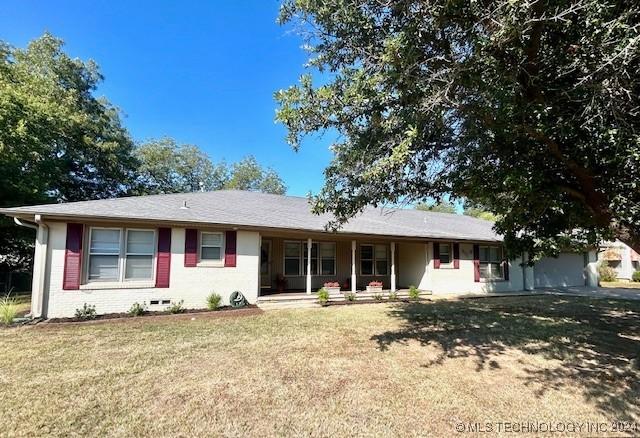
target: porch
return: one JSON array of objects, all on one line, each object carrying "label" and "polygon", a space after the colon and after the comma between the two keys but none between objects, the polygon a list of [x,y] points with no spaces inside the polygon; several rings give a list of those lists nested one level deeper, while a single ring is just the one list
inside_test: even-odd
[{"label": "porch", "polygon": [[313,235],[292,233],[261,235],[260,270],[260,286],[259,297],[268,300],[285,299],[280,297],[294,298],[304,295],[309,296],[329,282],[340,284],[341,293],[334,299],[342,299],[345,292],[350,291],[364,297],[367,285],[372,281],[381,282],[385,291],[405,291],[412,285],[425,290],[429,289],[425,282],[428,260],[428,243],[423,241],[401,241],[372,237],[351,238],[344,236],[321,234]]}]

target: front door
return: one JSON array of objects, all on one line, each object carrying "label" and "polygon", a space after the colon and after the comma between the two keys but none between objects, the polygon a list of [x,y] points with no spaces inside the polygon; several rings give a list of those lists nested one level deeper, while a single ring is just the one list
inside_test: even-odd
[{"label": "front door", "polygon": [[261,247],[260,270],[260,285],[261,289],[271,289],[272,285],[271,270],[271,240],[262,240]]}]

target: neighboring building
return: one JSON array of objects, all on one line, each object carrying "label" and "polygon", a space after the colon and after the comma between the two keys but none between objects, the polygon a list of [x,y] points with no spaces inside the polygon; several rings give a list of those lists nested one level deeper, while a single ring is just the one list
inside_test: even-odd
[{"label": "neighboring building", "polygon": [[636,271],[640,271],[640,255],[627,245],[617,240],[614,242],[604,242],[600,247],[598,254],[598,258],[599,262],[605,263],[616,270],[618,280],[625,281],[630,281],[634,272]]},{"label": "neighboring building", "polygon": [[394,290],[412,285],[434,293],[483,293],[528,290],[535,288],[592,285],[598,284],[595,272],[596,251],[586,254],[563,253],[558,259],[542,259],[534,268],[522,266],[522,259],[504,260],[501,239],[492,229],[493,223],[467,216],[402,209],[369,209],[351,220],[337,233],[325,231],[325,225],[331,217],[313,215],[305,198],[238,191],[217,191],[213,192],[147,196],[11,208],[0,211],[24,225],[37,227],[31,315],[35,317],[69,317],[85,303],[95,305],[98,313],[126,312],[134,302],[146,302],[150,310],[165,309],[169,303],[183,300],[186,308],[204,308],[206,296],[214,291],[221,294],[226,304],[232,291],[241,291],[250,303],[256,303],[261,296],[285,290],[311,293],[328,281],[339,281],[345,290],[361,290],[372,280],[382,281],[385,289]]}]

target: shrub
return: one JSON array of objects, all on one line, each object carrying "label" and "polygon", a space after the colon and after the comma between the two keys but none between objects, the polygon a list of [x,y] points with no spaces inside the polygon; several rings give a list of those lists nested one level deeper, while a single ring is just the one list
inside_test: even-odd
[{"label": "shrub", "polygon": [[184,300],[180,300],[179,302],[172,302],[172,303],[168,309],[169,312],[173,314],[177,314],[183,312],[184,310],[183,306]]},{"label": "shrub", "polygon": [[5,297],[0,300],[0,322],[6,325],[10,325],[14,320],[17,314],[17,302],[15,298],[10,298],[8,293]]},{"label": "shrub", "polygon": [[373,293],[373,298],[378,301],[380,301],[384,298],[383,297],[381,293],[375,293],[374,295]]},{"label": "shrub", "polygon": [[334,282],[326,282],[324,283],[324,287],[340,287],[340,283],[336,281]]},{"label": "shrub", "polygon": [[76,309],[75,314],[76,318],[83,320],[95,319],[96,317],[96,312],[95,305],[89,305],[85,302],[82,308],[80,308]]},{"label": "shrub", "polygon": [[140,303],[136,302],[131,306],[131,307],[128,312],[129,315],[133,317],[140,316],[142,316],[145,312],[146,314],[147,307],[145,302],[143,302],[142,306]]},{"label": "shrub", "polygon": [[329,293],[326,288],[322,288],[317,292],[318,301],[322,306],[326,306],[328,302],[329,298]]},{"label": "shrub", "polygon": [[368,285],[372,287],[381,287],[383,286],[383,282],[381,281],[370,281]]},{"label": "shrub", "polygon": [[409,298],[414,300],[418,300],[419,298],[420,291],[413,285],[411,285],[408,292],[409,296]]},{"label": "shrub", "polygon": [[345,296],[346,300],[352,302],[356,300],[356,294],[353,292],[349,292],[345,294]]},{"label": "shrub", "polygon": [[398,295],[396,291],[390,291],[389,294],[388,299],[392,301],[396,301],[398,297]]},{"label": "shrub", "polygon": [[617,273],[615,269],[604,263],[603,263],[598,266],[598,271],[600,278],[600,280],[606,282],[611,282],[616,281],[617,277]]},{"label": "shrub", "polygon": [[214,292],[207,297],[207,306],[209,310],[217,310],[220,306],[222,298],[221,295],[218,294]]},{"label": "shrub", "polygon": [[640,271],[635,271],[632,275],[632,281],[636,282],[640,282]]}]

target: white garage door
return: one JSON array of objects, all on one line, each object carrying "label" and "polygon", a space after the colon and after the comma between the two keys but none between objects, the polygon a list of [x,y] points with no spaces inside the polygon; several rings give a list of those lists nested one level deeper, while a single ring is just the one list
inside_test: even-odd
[{"label": "white garage door", "polygon": [[553,287],[585,286],[584,269],[584,255],[581,253],[561,253],[558,258],[548,257],[542,259],[535,264],[534,269],[534,283],[536,288]]}]

